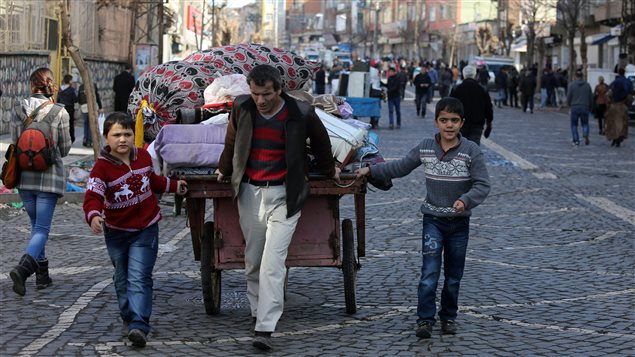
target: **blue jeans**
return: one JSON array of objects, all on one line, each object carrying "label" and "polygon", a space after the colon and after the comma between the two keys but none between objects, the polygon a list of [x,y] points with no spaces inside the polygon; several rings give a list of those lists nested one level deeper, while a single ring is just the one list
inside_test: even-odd
[{"label": "blue jeans", "polygon": [[106,245],[114,270],[113,279],[118,301],[121,316],[123,320],[129,323],[129,329],[139,329],[147,334],[150,330],[149,321],[152,310],[152,290],[153,286],[152,273],[157,258],[158,248],[158,225],[156,223],[141,231],[129,232],[106,229],[105,234]]},{"label": "blue jeans", "polygon": [[581,107],[572,107],[570,113],[572,138],[574,143],[579,143],[580,141],[578,131],[578,120],[582,121],[581,122],[584,137],[589,137],[589,128],[588,121],[589,113],[588,109]]},{"label": "blue jeans", "polygon": [[388,98],[389,116],[389,123],[391,126],[394,122],[394,117],[393,110],[397,111],[396,112],[396,118],[397,122],[396,123],[399,127],[401,124],[401,119],[400,104],[401,98],[399,97],[395,97],[393,98]]},{"label": "blue jeans", "polygon": [[444,284],[441,297],[441,308],[438,315],[440,320],[444,321],[457,319],[458,298],[460,283],[464,270],[469,231],[469,217],[439,218],[424,214],[422,236],[422,260],[421,277],[418,287],[418,304],[417,309],[418,323],[426,321],[434,324],[436,308],[435,300],[443,253],[444,273]]},{"label": "blue jeans", "polygon": [[46,260],[45,247],[48,237],[56,204],[59,196],[54,193],[29,190],[20,190],[20,196],[31,222],[31,238],[25,252],[38,261],[42,261]]}]

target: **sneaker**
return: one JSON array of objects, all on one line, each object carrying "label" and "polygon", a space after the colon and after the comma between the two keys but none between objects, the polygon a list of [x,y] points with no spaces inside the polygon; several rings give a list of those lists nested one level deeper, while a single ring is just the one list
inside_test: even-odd
[{"label": "sneaker", "polygon": [[389,129],[392,129],[390,130],[394,129],[394,125],[392,124],[390,124],[389,127]]},{"label": "sneaker", "polygon": [[260,332],[256,331],[255,336],[253,340],[252,345],[257,348],[264,351],[273,349],[272,348],[271,336],[271,332]]},{"label": "sneaker", "polygon": [[456,334],[457,330],[455,322],[452,320],[448,320],[446,321],[441,321],[441,325],[442,333],[445,334],[449,334],[453,335]]},{"label": "sneaker", "polygon": [[585,145],[589,145],[590,142],[588,136],[586,136],[585,138],[584,136],[584,141]]},{"label": "sneaker", "polygon": [[580,143],[579,142],[573,141],[572,145],[577,146],[579,146]]},{"label": "sneaker", "polygon": [[146,334],[142,331],[138,329],[132,329],[129,333],[127,338],[131,341],[133,346],[138,347],[145,347],[146,345]]},{"label": "sneaker", "polygon": [[420,338],[430,338],[432,334],[432,329],[433,327],[431,323],[427,321],[422,321],[424,322],[419,322],[416,331],[416,336]]}]

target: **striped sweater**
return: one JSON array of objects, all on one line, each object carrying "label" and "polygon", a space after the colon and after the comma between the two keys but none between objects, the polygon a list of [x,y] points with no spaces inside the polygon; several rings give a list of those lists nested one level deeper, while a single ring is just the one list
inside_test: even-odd
[{"label": "striped sweater", "polygon": [[[420,165],[424,166],[426,193],[425,200],[421,207],[421,212],[439,217],[470,216],[472,209],[484,201],[490,190],[489,178],[485,163],[484,157],[478,145],[462,137],[458,145],[444,152],[439,142],[439,135],[437,134],[434,139],[426,139],[409,151],[407,155],[401,159],[380,164],[371,167],[372,176],[380,180],[402,177],[408,174]],[[457,213],[452,206],[457,199],[461,200],[465,206],[465,212]]]}]

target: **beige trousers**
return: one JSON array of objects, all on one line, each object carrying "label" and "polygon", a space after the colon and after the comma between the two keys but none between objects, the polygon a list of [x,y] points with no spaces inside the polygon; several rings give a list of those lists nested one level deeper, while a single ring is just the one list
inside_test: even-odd
[{"label": "beige trousers", "polygon": [[273,332],[282,314],[284,305],[284,284],[286,273],[286,267],[285,263],[291,239],[300,216],[300,212],[287,219],[286,190],[285,185],[265,187],[260,187],[245,183],[241,183],[238,199],[238,208],[240,225],[246,242],[245,255],[245,272],[247,283],[247,296],[250,303],[252,317],[256,317],[256,323],[255,330],[262,332]]}]

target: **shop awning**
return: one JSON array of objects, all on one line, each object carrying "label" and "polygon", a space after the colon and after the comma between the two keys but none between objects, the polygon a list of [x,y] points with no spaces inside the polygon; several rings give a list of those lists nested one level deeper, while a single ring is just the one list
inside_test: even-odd
[{"label": "shop awning", "polygon": [[606,34],[606,35],[600,37],[592,42],[592,45],[600,45],[605,43],[609,41],[613,38],[616,37],[610,34]]}]

